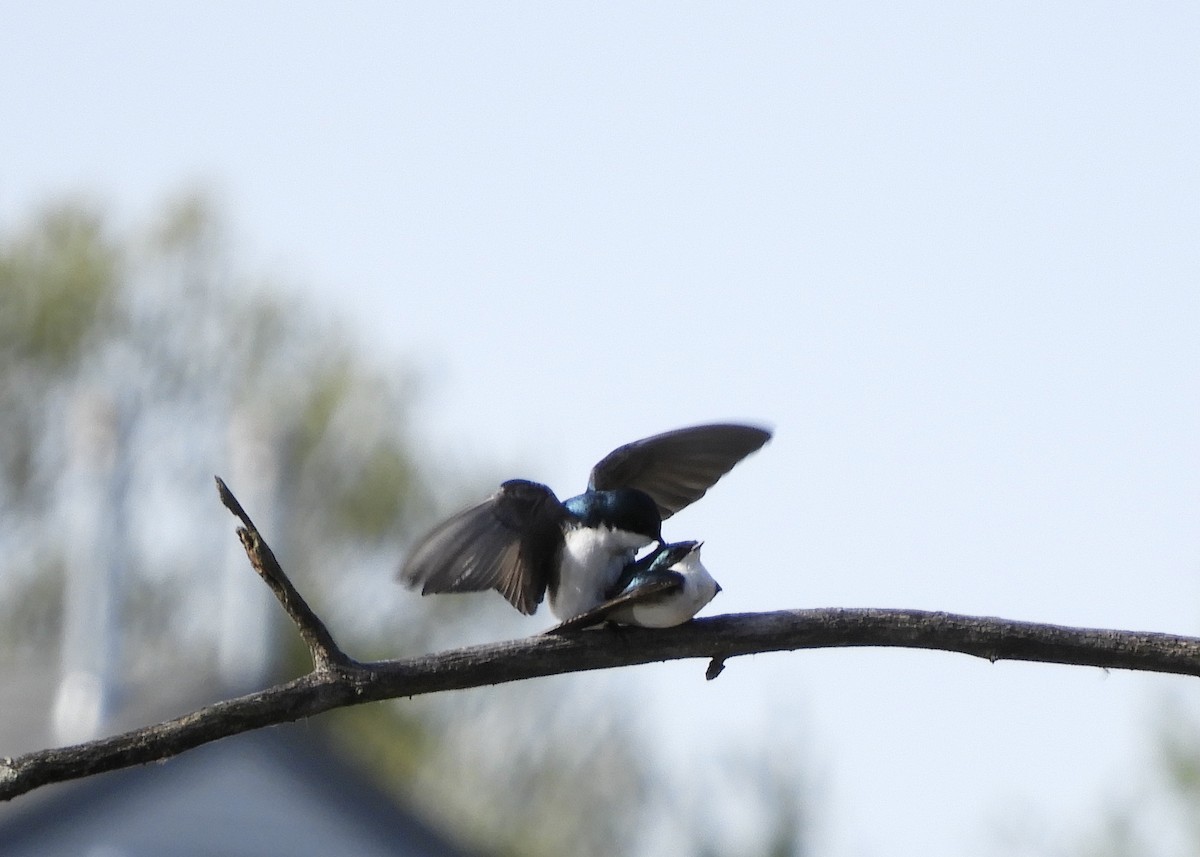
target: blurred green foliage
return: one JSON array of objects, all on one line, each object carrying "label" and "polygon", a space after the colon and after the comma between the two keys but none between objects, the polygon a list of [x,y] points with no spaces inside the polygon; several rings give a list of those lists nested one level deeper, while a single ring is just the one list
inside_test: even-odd
[{"label": "blurred green foliage", "polygon": [[0,371],[7,373],[21,365],[59,372],[81,356],[90,333],[97,327],[112,323],[120,281],[118,275],[120,252],[114,241],[105,233],[102,219],[96,212],[70,204],[48,211],[33,227],[0,249]]},{"label": "blurred green foliage", "polygon": [[35,462],[40,426],[24,391],[45,388],[79,361],[94,328],[112,319],[119,286],[118,271],[119,251],[114,241],[104,233],[102,220],[96,213],[77,206],[67,205],[48,210],[28,231],[0,245],[0,434],[0,474],[3,478],[0,503],[4,500],[30,502],[35,479]]},{"label": "blurred green foliage", "polygon": [[1200,722],[1193,706],[1181,697],[1160,696],[1151,700],[1145,731],[1145,753],[1130,762],[1108,785],[1108,793],[1082,823],[1072,818],[1067,821],[1027,806],[1010,814],[997,836],[991,853],[1013,857],[1200,857]]}]

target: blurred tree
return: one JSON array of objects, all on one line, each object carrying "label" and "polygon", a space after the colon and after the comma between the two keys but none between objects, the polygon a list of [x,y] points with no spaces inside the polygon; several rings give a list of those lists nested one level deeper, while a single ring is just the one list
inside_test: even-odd
[{"label": "blurred tree", "polygon": [[[287,306],[263,284],[255,288],[232,275],[220,225],[202,197],[191,196],[173,204],[147,239],[122,241],[109,233],[99,212],[78,204],[59,205],[19,235],[0,242],[0,462],[1,539],[13,549],[3,580],[7,644],[50,643],[55,637],[52,578],[62,573],[61,511],[71,450],[79,435],[80,402],[121,411],[129,425],[131,545],[127,603],[139,607],[126,617],[135,633],[151,623],[151,637],[210,619],[214,588],[197,571],[214,560],[209,544],[217,532],[186,527],[186,519],[212,504],[211,476],[250,456],[250,467],[268,468],[273,497],[287,508],[269,512],[284,529],[293,573],[320,589],[323,581],[313,572],[348,545],[391,566],[412,523],[428,516],[432,494],[419,473],[406,432],[410,380],[402,373],[387,373],[361,360],[351,342],[333,325],[317,323],[303,307]],[[196,642],[173,634],[144,650]],[[210,525],[220,518],[209,510],[200,521]]]},{"label": "blurred tree", "polygon": [[1150,727],[1152,754],[1140,776],[1130,777],[1118,786],[1127,791],[1110,800],[1094,831],[1085,831],[1082,845],[1075,850],[1082,857],[1123,857],[1130,854],[1139,857],[1200,857],[1200,730],[1196,714],[1178,700],[1166,700],[1158,707]]},{"label": "blurred tree", "polygon": [[103,232],[100,217],[79,208],[67,207],[47,213],[27,234],[5,242],[0,255],[0,429],[6,441],[0,447],[0,463],[4,478],[0,488],[0,501],[7,516],[21,511],[32,515],[44,511],[49,484],[35,462],[43,415],[38,405],[42,391],[66,375],[74,373],[92,327],[111,319],[118,289],[117,272],[118,248]]},{"label": "blurred tree", "polygon": [[1065,825],[1061,819],[1041,814],[1035,806],[1010,811],[1000,827],[991,851],[1010,857],[1166,857],[1200,857],[1200,725],[1196,713],[1178,699],[1158,699],[1146,730],[1148,753],[1121,776],[1085,826]]},{"label": "blurred tree", "polygon": [[1187,854],[1200,857],[1200,725],[1195,714],[1187,712],[1181,704],[1169,704],[1163,712],[1158,730],[1158,761],[1162,779],[1168,794],[1170,811],[1179,830],[1178,836],[1186,845]]},{"label": "blurred tree", "polygon": [[[279,612],[247,565],[213,490],[212,474],[225,476],[273,545],[287,570],[346,647],[360,656],[397,656],[459,641],[456,628],[527,632],[497,599],[414,599],[391,582],[405,539],[458,499],[435,491],[428,478],[436,464],[423,459],[408,432],[414,383],[409,373],[370,363],[353,340],[278,289],[237,274],[221,224],[203,196],[187,195],[172,203],[146,235],[116,236],[96,208],[74,202],[55,207],[14,236],[0,236],[0,648],[6,657],[48,657],[59,649],[71,566],[113,563],[121,670],[116,677],[129,695],[150,681],[161,686],[214,673],[229,639],[249,648],[255,627]],[[678,782],[660,776],[635,718],[585,676],[456,695],[338,712],[325,721],[340,729],[344,743],[431,815],[470,839],[501,853],[599,855],[653,850],[654,836],[669,836],[672,853],[714,854],[710,808],[677,799]],[[759,853],[799,854],[797,790],[763,779]],[[114,488],[95,496],[82,494],[75,457],[80,450],[104,463],[100,476]],[[84,515],[106,536],[71,553],[72,538]],[[241,609],[261,596],[266,614]],[[230,566],[228,582],[213,572]]]}]

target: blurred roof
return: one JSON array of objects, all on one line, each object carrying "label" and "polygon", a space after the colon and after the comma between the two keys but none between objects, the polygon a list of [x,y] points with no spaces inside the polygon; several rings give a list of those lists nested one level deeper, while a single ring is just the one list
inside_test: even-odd
[{"label": "blurred roof", "polygon": [[102,854],[111,857],[172,854],[181,857],[258,857],[351,854],[361,857],[458,857],[469,854],[400,805],[332,750],[317,729],[303,722],[234,736],[187,752],[164,763],[121,770],[46,789],[40,798],[23,806],[19,798],[0,822],[0,837],[6,857]]}]

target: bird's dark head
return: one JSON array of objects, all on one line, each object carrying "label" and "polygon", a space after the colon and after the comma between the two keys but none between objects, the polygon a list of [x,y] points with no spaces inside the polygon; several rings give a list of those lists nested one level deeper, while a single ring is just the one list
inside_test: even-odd
[{"label": "bird's dark head", "polygon": [[620,488],[606,491],[591,491],[566,501],[565,506],[584,526],[595,527],[604,526],[645,536],[649,539],[661,542],[661,517],[656,502],[646,493],[634,488]]}]

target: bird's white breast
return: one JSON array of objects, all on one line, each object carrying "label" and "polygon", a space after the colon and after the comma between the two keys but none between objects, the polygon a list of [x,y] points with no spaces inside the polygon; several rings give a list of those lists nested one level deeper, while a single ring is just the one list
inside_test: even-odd
[{"label": "bird's white breast", "polygon": [[643,535],[606,528],[575,527],[566,530],[557,588],[549,594],[549,607],[556,617],[564,621],[574,617],[604,602],[625,566],[635,558],[636,551],[654,541]]}]

